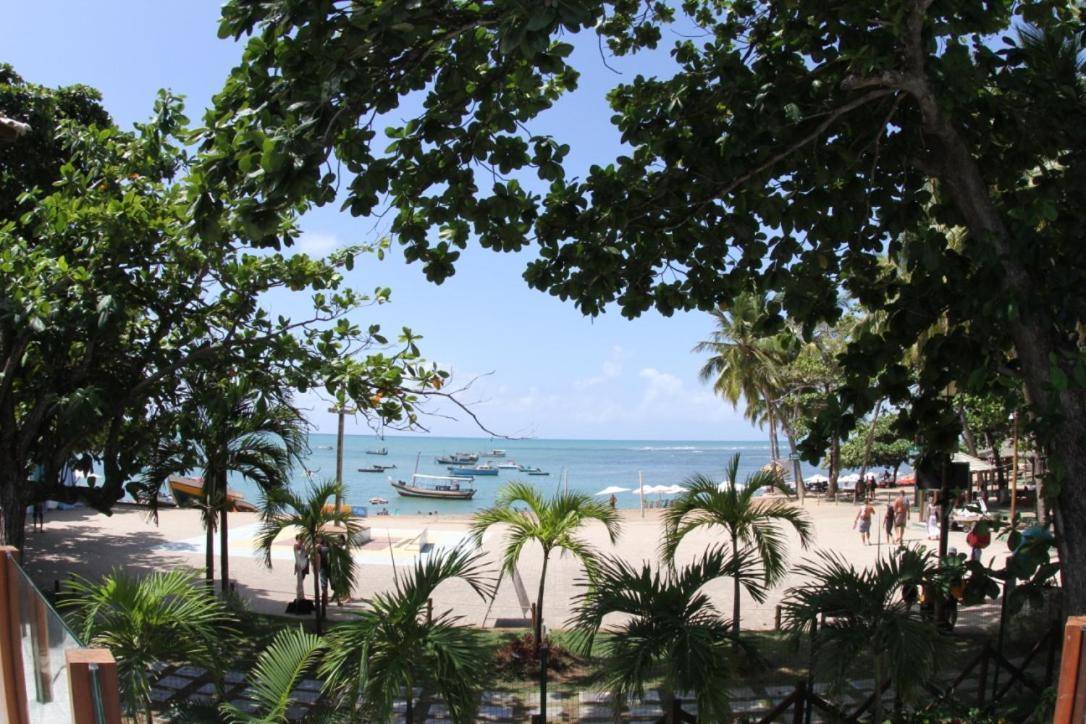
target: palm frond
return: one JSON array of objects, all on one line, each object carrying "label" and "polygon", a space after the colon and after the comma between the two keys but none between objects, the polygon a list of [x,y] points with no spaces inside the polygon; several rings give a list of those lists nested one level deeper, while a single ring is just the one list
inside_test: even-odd
[{"label": "palm frond", "polygon": [[250,675],[249,684],[252,689],[252,696],[262,713],[255,717],[246,713],[229,703],[222,703],[219,708],[221,714],[230,722],[286,722],[286,709],[291,705],[290,696],[294,688],[306,671],[313,666],[325,645],[321,638],[306,633],[300,626],[296,629],[285,629],[278,632],[270,645],[260,655]]}]

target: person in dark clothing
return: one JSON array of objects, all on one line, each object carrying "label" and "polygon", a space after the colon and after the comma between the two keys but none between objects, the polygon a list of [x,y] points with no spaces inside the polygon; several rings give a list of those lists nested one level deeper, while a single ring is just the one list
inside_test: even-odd
[{"label": "person in dark clothing", "polygon": [[888,503],[885,511],[883,523],[888,543],[891,541],[895,517],[895,512],[892,504]]}]

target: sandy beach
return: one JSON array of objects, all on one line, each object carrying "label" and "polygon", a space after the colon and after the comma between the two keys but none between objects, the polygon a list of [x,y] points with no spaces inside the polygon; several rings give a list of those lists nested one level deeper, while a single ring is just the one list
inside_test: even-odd
[{"label": "sandy beach", "polygon": [[[47,512],[44,531],[28,533],[24,565],[42,589],[49,590],[72,574],[93,578],[117,567],[139,572],[183,566],[202,568],[204,557],[204,535],[198,511],[191,509],[163,509],[156,524],[142,508],[121,506],[110,517],[87,509]],[[329,611],[333,617],[345,615],[363,600],[393,585],[395,571],[403,572],[418,556],[408,542],[424,531],[429,545],[422,550],[454,545],[467,538],[471,516],[412,516],[379,516],[365,520],[374,539],[356,552],[358,583],[352,594],[354,601]],[[230,514],[230,574],[248,610],[281,615],[294,594],[290,540],[285,535],[274,548],[271,569],[254,552],[253,540],[260,523],[256,513]],[[801,550],[797,536],[791,533],[791,565],[819,549],[835,551],[862,568],[888,552],[888,546],[864,545],[852,524],[859,507],[851,502],[829,502],[809,497],[804,507],[815,525],[814,544],[808,551]],[[589,524],[581,536],[599,551],[620,556],[637,566],[642,560],[657,561],[662,527],[660,510],[622,510],[623,532],[612,547],[601,524]],[[466,584],[454,581],[437,590],[435,609],[451,609],[471,625],[493,626],[496,619],[521,619],[527,616],[509,579],[503,579],[493,604],[478,599]],[[553,559],[549,564],[543,618],[550,627],[562,628],[570,614],[583,568],[569,556]],[[768,629],[774,626],[775,611],[787,588],[802,582],[794,567],[781,585],[772,590],[769,600],[761,605],[743,595],[741,622],[745,629]],[[542,556],[538,545],[527,548],[518,567],[530,600],[536,600]],[[688,536],[679,548],[679,563],[689,561],[719,540],[720,530],[702,529]],[[961,625],[984,626],[998,615],[996,605],[962,610]],[[933,546],[914,506],[906,530],[905,543]],[[725,613],[731,612],[732,581],[722,578],[706,587]],[[497,576],[503,541],[502,531],[496,528],[488,534],[482,544]],[[967,552],[964,532],[950,532],[950,546]],[[998,542],[986,551],[986,560],[1002,548]],[[872,528],[872,542],[878,539],[878,528]]]}]

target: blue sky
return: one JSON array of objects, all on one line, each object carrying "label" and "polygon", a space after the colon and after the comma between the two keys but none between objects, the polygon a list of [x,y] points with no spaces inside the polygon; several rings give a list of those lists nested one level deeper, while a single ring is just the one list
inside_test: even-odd
[{"label": "blue sky", "polygon": [[[361,292],[385,285],[392,288],[392,304],[358,313],[359,323],[380,322],[388,333],[406,325],[422,336],[423,353],[453,372],[456,383],[475,381],[461,397],[491,429],[506,435],[596,439],[760,439],[764,436],[696,379],[701,360],[689,351],[712,331],[710,320],[703,314],[680,314],[666,319],[652,312],[632,322],[612,311],[594,320],[583,316],[570,304],[528,288],[520,277],[527,257],[470,247],[462,256],[455,276],[439,287],[426,281],[418,266],[405,265],[397,249],[382,262],[364,257],[347,279]],[[75,2],[40,0],[8,6],[0,32],[1,61],[12,63],[25,80],[51,86],[84,83],[102,91],[106,108],[123,128],[147,117],[158,89],[166,87],[186,97],[188,114],[194,124],[240,54],[240,46],[216,38],[219,3],[193,0]],[[581,88],[533,128],[554,134],[572,147],[570,158],[574,171],[613,159],[620,147],[603,98],[606,88],[639,72],[667,71],[664,59],[610,62],[623,76],[604,67],[594,41],[579,44],[575,58],[583,71]],[[301,250],[316,255],[346,244],[374,240],[382,230],[373,221],[349,217],[331,206],[308,213],[302,220]],[[436,407],[423,423],[435,434],[485,436],[464,414]],[[307,396],[300,400],[319,430],[333,432],[336,426],[323,401]],[[272,302],[277,313],[299,314],[305,299],[277,297]],[[348,421],[348,433],[368,433],[363,421]]]}]

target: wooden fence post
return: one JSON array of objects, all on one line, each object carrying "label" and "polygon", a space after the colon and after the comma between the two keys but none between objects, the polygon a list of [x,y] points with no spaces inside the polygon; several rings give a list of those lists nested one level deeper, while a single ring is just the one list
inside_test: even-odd
[{"label": "wooden fence post", "polygon": [[[116,662],[108,649],[70,649],[65,652],[67,664],[72,711],[72,724],[121,724],[121,709],[119,697],[119,682]],[[105,718],[99,722],[95,700],[92,671],[96,671],[100,696],[101,712]]]},{"label": "wooden fence post", "polygon": [[0,546],[0,714],[0,718],[11,724],[22,724],[29,721],[29,711],[24,676],[19,612],[21,608],[15,558],[18,553],[16,548],[9,546]]},{"label": "wooden fence post", "polygon": [[805,720],[805,708],[809,705],[807,699],[807,690],[806,681],[797,682],[796,695],[793,712],[793,724],[803,724]]},{"label": "wooden fence post", "polygon": [[1067,619],[1064,629],[1064,637],[1055,714],[1053,724],[1069,724],[1082,722],[1086,716],[1086,647],[1083,640],[1086,629],[1086,616],[1074,616]]}]

